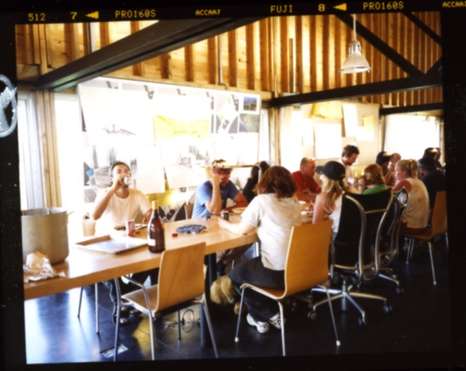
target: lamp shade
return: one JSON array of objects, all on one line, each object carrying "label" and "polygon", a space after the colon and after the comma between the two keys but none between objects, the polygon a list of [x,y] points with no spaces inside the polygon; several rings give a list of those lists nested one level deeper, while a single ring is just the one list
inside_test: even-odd
[{"label": "lamp shade", "polygon": [[361,45],[358,40],[353,40],[350,44],[348,51],[348,56],[343,65],[341,69],[341,73],[355,73],[366,72],[370,70],[370,66],[366,58],[362,54],[362,50]]}]

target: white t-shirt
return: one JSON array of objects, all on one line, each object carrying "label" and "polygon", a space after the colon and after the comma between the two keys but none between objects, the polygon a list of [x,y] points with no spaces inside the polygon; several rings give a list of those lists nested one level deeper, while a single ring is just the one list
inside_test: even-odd
[{"label": "white t-shirt", "polygon": [[[114,194],[111,198],[106,209],[105,210],[103,215],[104,219],[113,226],[124,225],[126,221],[131,219],[140,221],[145,213],[150,209],[150,205],[144,194],[140,191],[135,189],[129,189],[129,194],[127,198],[121,198]],[[96,201],[96,204],[103,198],[108,190],[102,193]]]},{"label": "white t-shirt", "polygon": [[289,241],[292,226],[301,224],[300,209],[299,203],[294,198],[277,198],[275,194],[260,194],[254,198],[242,214],[241,221],[257,228],[257,234],[261,242],[261,259],[264,267],[274,270],[284,270],[286,257]]}]

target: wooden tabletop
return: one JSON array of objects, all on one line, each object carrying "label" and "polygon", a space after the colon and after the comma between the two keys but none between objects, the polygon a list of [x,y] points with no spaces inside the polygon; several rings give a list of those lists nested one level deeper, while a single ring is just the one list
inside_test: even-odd
[{"label": "wooden tabletop", "polygon": [[[161,254],[151,253],[146,246],[141,247],[125,252],[117,254],[111,254],[93,251],[88,251],[71,243],[70,253],[65,262],[53,266],[57,272],[64,272],[65,277],[24,284],[24,299],[30,299],[66,291],[70,289],[88,285],[122,276],[126,274],[140,272],[159,267]],[[208,221],[200,220],[187,220],[163,224],[165,228],[166,249],[177,248],[200,242],[206,242],[206,254],[209,254],[250,244],[256,241],[257,235],[253,232],[246,235],[237,235],[220,228],[215,218]],[[179,234],[175,237],[172,236],[178,226],[194,223],[205,225],[208,231],[197,234]],[[145,238],[146,231],[142,230],[137,237]]]}]

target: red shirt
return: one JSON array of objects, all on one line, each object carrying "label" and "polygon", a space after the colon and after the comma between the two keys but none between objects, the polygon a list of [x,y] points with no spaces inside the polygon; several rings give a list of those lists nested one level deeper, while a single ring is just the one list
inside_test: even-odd
[{"label": "red shirt", "polygon": [[309,190],[311,193],[315,193],[317,194],[321,192],[321,188],[317,182],[311,177],[304,177],[301,171],[297,171],[293,173],[292,174],[293,178],[295,182],[297,188],[298,189],[296,190],[301,192],[305,190]]}]

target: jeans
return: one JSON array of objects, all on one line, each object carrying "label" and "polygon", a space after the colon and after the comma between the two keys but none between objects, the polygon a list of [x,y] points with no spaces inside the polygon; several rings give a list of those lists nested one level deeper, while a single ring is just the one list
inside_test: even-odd
[{"label": "jeans", "polygon": [[[249,283],[262,288],[284,289],[284,270],[274,270],[264,267],[260,257],[256,257],[240,264],[236,265],[229,275],[237,292],[240,293],[240,286],[244,283]],[[278,313],[278,305],[275,301],[246,288],[244,296],[244,301],[247,306],[249,314],[256,320],[265,322]]]}]

